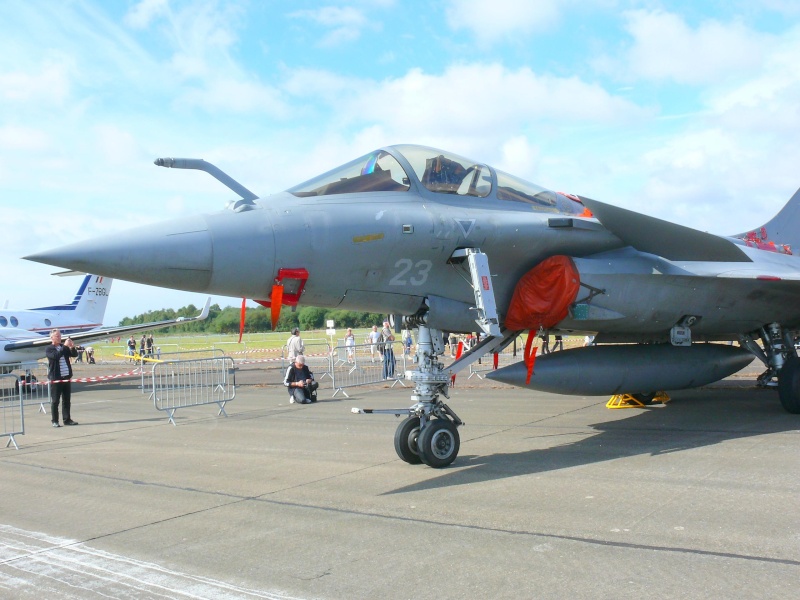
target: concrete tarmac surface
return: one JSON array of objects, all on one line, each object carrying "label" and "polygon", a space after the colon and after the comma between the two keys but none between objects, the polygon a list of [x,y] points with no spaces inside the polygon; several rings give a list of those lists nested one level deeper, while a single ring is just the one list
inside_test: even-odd
[{"label": "concrete tarmac surface", "polygon": [[464,421],[459,458],[443,470],[405,464],[394,454],[393,435],[400,420],[388,415],[351,415],[351,407],[409,407],[411,388],[353,388],[350,400],[321,389],[319,404],[290,405],[284,388],[274,385],[242,385],[221,417],[214,405],[178,410],[174,427],[138,388],[136,379],[99,384],[74,384],[72,413],[79,426],[51,428],[49,415],[26,407],[26,434],[17,438],[21,449],[0,449],[0,598],[49,599],[286,599],[645,598],[798,598],[800,578],[800,416],[785,414],[774,391],[752,388],[752,380],[729,379],[707,388],[672,393],[670,404],[643,409],[608,410],[605,397],[571,397],[532,392],[460,377],[449,404]]}]

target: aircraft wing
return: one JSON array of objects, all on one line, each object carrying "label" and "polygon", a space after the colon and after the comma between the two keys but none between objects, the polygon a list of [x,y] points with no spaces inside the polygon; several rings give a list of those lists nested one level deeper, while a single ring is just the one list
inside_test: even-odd
[{"label": "aircraft wing", "polygon": [[[174,319],[124,326],[100,328],[86,332],[78,333],[67,336],[76,342],[85,342],[106,337],[156,329],[198,321],[206,319],[209,313],[211,298],[209,297],[201,313],[194,317],[181,317]],[[48,346],[51,342],[49,337],[39,336],[26,340],[21,340],[9,343],[4,346],[5,351],[11,351]]]},{"label": "aircraft wing", "polygon": [[579,196],[581,200],[606,229],[637,250],[660,256],[672,261],[746,262],[752,262],[740,246],[725,238],[624,209],[591,199]]}]

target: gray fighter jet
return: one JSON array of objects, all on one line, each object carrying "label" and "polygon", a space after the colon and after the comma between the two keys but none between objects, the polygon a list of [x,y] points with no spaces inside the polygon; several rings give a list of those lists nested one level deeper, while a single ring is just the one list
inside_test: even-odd
[{"label": "gray fighter jet", "polygon": [[[800,259],[791,253],[800,247],[800,192],[796,193],[781,212],[765,225],[741,235],[720,237],[581,197],[552,191],[488,166],[429,146],[399,145],[377,150],[286,191],[261,199],[208,162],[196,159],[157,159],[157,166],[206,170],[241,196],[222,212],[165,222],[32,255],[27,259],[140,283],[190,291],[254,299],[274,308],[299,304],[401,315],[406,327],[419,327],[415,369],[405,376],[416,385],[408,415],[395,432],[395,448],[403,461],[439,467],[448,465],[458,456],[460,419],[446,403],[450,376],[485,354],[503,349],[518,333],[595,334],[595,345],[535,357],[530,351],[524,361],[493,372],[490,378],[515,385],[565,394],[635,394],[646,402],[657,391],[701,386],[737,372],[756,356],[765,363],[764,384],[777,378],[780,401],[788,412],[800,414],[800,365],[793,341],[800,322]],[[481,331],[482,341],[463,357],[445,367],[443,332]]]}]

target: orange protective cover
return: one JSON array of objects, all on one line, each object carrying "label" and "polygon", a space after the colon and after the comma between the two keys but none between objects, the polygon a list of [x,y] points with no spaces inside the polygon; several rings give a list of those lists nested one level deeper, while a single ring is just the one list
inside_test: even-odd
[{"label": "orange protective cover", "polygon": [[579,275],[571,259],[566,256],[558,255],[547,258],[525,274],[517,284],[505,320],[505,326],[511,330],[537,330],[541,327],[545,329],[553,327],[567,316],[569,306],[576,298],[579,287]]}]

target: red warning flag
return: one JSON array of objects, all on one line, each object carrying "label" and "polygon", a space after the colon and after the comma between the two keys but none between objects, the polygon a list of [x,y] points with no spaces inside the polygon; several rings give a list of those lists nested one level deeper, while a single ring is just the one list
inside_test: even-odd
[{"label": "red warning flag", "polygon": [[536,355],[538,348],[532,345],[536,335],[534,330],[529,330],[528,337],[525,348],[524,357],[524,361],[527,368],[526,385],[529,385],[533,371]]},{"label": "red warning flag", "polygon": [[[459,341],[457,348],[456,355],[455,359],[458,360],[462,355],[464,347],[464,345],[463,341]],[[456,378],[456,374],[451,375],[451,387],[454,387]]]},{"label": "red warning flag", "polygon": [[282,305],[284,288],[283,284],[275,284],[272,288],[270,303],[271,313],[271,327],[273,331],[275,331],[280,315]]},{"label": "red warning flag", "polygon": [[243,298],[241,307],[240,318],[239,338],[238,343],[241,343],[245,324],[246,310],[246,298]]}]

